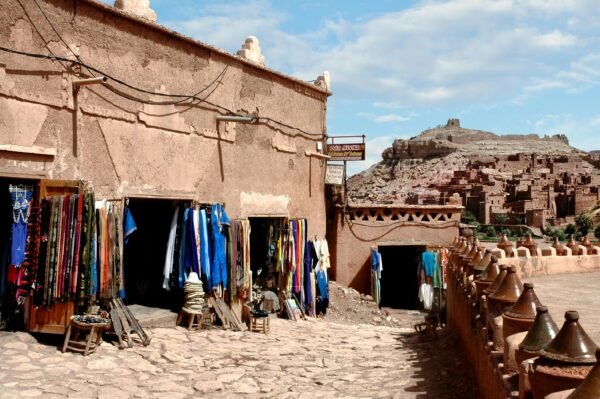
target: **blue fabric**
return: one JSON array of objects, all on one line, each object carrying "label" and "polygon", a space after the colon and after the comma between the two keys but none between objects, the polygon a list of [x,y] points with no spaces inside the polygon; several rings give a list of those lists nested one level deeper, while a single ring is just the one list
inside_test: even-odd
[{"label": "blue fabric", "polygon": [[11,232],[11,254],[10,263],[18,268],[22,264],[25,259],[25,254],[27,234],[27,227],[29,211],[29,204],[32,194],[32,186],[13,186],[9,186],[12,203],[13,222]]},{"label": "blue fabric", "polygon": [[124,243],[127,244],[129,239],[129,236],[137,230],[137,226],[130,211],[128,207],[126,206],[124,210],[124,216],[123,214],[124,224],[124,229],[123,227],[124,235],[123,233],[124,239]]},{"label": "blue fabric", "polygon": [[230,225],[230,221],[221,204],[213,204],[211,210],[211,223],[213,239],[213,257],[211,267],[211,272],[212,286],[216,287],[221,284],[226,288],[228,279],[227,274],[227,263],[226,252],[227,248],[226,229]]},{"label": "blue fabric", "polygon": [[90,286],[91,288],[91,292],[90,294],[93,298],[98,292],[98,280],[99,282],[98,275],[97,259],[98,243],[98,235],[95,230],[92,235],[92,241],[91,260],[90,258],[91,266],[91,282]]},{"label": "blue fabric", "polygon": [[189,268],[185,267],[187,266],[185,262],[186,257],[187,241],[187,225],[188,221],[189,209],[180,209],[179,222],[181,227],[180,238],[180,242],[178,258],[178,282],[179,288],[183,288],[183,284],[187,279],[189,272]]},{"label": "blue fabric", "polygon": [[206,279],[207,289],[210,290],[212,286],[211,275],[211,243],[209,240],[209,230],[207,214],[206,210],[202,209],[200,212],[199,229],[200,227],[200,257],[201,263],[202,273],[205,279]]},{"label": "blue fabric", "polygon": [[373,249],[372,252],[371,261],[372,259],[372,269],[373,271],[377,271],[378,270],[379,262],[379,255],[377,250]]},{"label": "blue fabric", "polygon": [[317,283],[319,290],[320,295],[323,300],[328,300],[329,296],[328,293],[328,289],[326,272],[323,270],[318,270],[316,274]]},{"label": "blue fabric", "polygon": [[432,252],[427,251],[422,253],[422,259],[421,259],[425,272],[426,276],[427,276],[431,277],[433,274],[435,270],[436,265],[435,258],[435,254]]}]

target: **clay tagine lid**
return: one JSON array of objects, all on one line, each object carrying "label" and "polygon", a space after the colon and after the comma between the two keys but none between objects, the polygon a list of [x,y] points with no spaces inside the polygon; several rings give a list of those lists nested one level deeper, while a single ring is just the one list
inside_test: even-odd
[{"label": "clay tagine lid", "polygon": [[456,249],[456,252],[459,253],[463,251],[465,246],[466,246],[466,242],[464,238],[465,237],[461,237],[459,241],[459,243]]},{"label": "clay tagine lid", "polygon": [[590,248],[592,247],[592,243],[591,242],[587,236],[585,236],[581,243],[581,245],[589,249]]},{"label": "clay tagine lid", "polygon": [[510,303],[516,303],[520,296],[523,291],[523,284],[517,274],[517,270],[516,266],[511,266],[507,269],[507,273],[501,284],[498,289],[489,295],[489,299],[492,299],[499,302]]},{"label": "clay tagine lid", "polygon": [[452,242],[449,246],[450,249],[454,249],[459,245],[460,241],[458,236],[455,236]]},{"label": "clay tagine lid", "polygon": [[467,243],[463,251],[458,255],[463,259],[467,257],[470,252],[472,248],[470,243]]},{"label": "clay tagine lid", "polygon": [[500,272],[497,256],[490,254],[490,262],[486,268],[479,276],[479,280],[488,282],[492,283],[496,278]]},{"label": "clay tagine lid", "polygon": [[527,239],[523,242],[522,246],[528,248],[531,256],[535,256],[537,253],[537,245],[533,239],[532,238],[531,234],[527,234]]},{"label": "clay tagine lid", "polygon": [[471,247],[471,249],[468,254],[467,254],[465,258],[471,260],[475,257],[476,253],[480,250],[478,248],[474,243]]},{"label": "clay tagine lid", "polygon": [[510,256],[512,252],[513,245],[508,238],[506,234],[503,234],[497,246],[499,248],[505,251],[506,255],[506,256]]},{"label": "clay tagine lid", "polygon": [[523,284],[523,291],[514,305],[504,313],[506,316],[517,319],[530,320],[534,320],[536,317],[536,308],[542,305],[541,304],[535,292],[533,283],[528,282]]},{"label": "clay tagine lid", "polygon": [[557,326],[551,317],[546,306],[538,306],[536,310],[537,312],[534,322],[527,334],[519,345],[520,349],[530,352],[538,352],[551,341],[557,334],[559,330]]},{"label": "clay tagine lid", "polygon": [[556,237],[555,235],[554,240],[552,247],[555,248],[557,257],[558,256],[560,256],[563,254],[565,246],[559,241],[558,237]]},{"label": "clay tagine lid", "polygon": [[553,340],[541,350],[540,355],[544,358],[566,363],[583,363],[590,364],[596,362],[595,352],[598,348],[579,323],[579,315],[577,311],[572,310],[565,313],[565,322]]},{"label": "clay tagine lid", "polygon": [[493,293],[499,288],[507,274],[508,265],[500,265],[499,268],[500,270],[497,276],[493,281],[491,285],[483,291],[486,295],[489,295]]},{"label": "clay tagine lid", "polygon": [[477,266],[482,259],[482,254],[481,250],[478,249],[480,248],[474,247],[476,248],[476,252],[474,256],[470,262],[469,261],[469,266],[475,268],[475,266]]},{"label": "clay tagine lid", "polygon": [[596,364],[591,370],[588,375],[580,384],[566,399],[579,399],[600,398],[600,349],[597,349],[595,354],[596,358]]},{"label": "clay tagine lid", "polygon": [[571,249],[573,255],[577,255],[579,251],[579,244],[574,240],[573,235],[570,235],[567,243],[566,246]]},{"label": "clay tagine lid", "polygon": [[486,270],[491,261],[492,254],[490,250],[486,250],[485,253],[482,258],[478,264],[474,266],[474,270],[482,272]]}]

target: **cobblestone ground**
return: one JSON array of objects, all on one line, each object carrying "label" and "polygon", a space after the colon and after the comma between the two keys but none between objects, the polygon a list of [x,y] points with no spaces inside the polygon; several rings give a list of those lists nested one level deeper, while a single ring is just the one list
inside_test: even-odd
[{"label": "cobblestone ground", "polygon": [[422,341],[406,329],[360,325],[343,325],[320,320],[293,322],[285,320],[272,319],[270,334],[240,333],[215,329],[189,332],[181,327],[148,329],[153,341],[147,348],[137,344],[131,349],[120,350],[109,342],[104,342],[95,353],[87,357],[74,353],[59,353],[60,338],[51,341],[20,332],[16,333],[0,332],[0,398],[88,398],[109,399],[132,398],[222,398],[231,397],[268,398],[342,398],[474,398],[473,384],[468,375],[468,367],[451,338],[443,333],[437,340]]}]

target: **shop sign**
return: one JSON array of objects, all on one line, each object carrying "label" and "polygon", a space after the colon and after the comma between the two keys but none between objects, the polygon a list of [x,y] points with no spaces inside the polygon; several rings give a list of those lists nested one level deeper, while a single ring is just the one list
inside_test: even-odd
[{"label": "shop sign", "polygon": [[344,165],[328,164],[327,166],[325,180],[325,184],[336,185],[343,185],[344,169]]},{"label": "shop sign", "polygon": [[365,143],[348,143],[344,144],[327,144],[327,153],[331,158],[331,160],[342,161],[356,161],[365,160]]}]

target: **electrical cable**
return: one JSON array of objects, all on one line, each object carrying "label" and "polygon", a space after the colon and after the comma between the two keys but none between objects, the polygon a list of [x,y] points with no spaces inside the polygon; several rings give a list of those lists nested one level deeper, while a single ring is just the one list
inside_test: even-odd
[{"label": "electrical cable", "polygon": [[[159,102],[147,100],[143,101],[138,100],[133,100],[154,105],[175,105],[190,100],[195,100],[205,102],[210,105],[228,113],[238,116],[237,113],[225,107],[220,106],[206,100],[207,96],[202,99],[196,97],[205,91],[224,75],[229,67],[228,63],[222,72],[208,85],[196,93],[191,95],[184,95],[160,93],[153,92],[130,85],[125,82],[115,78],[92,67],[84,63],[77,53],[76,54],[66,42],[52,23],[40,5],[37,0],[33,0],[36,5],[54,32],[60,40],[73,55],[77,60],[77,64],[86,68],[91,75],[95,76],[92,72],[96,72],[105,76],[110,79],[131,89],[149,94],[170,97],[183,97],[181,100],[173,102]],[[316,136],[321,137],[325,134],[317,133],[312,133],[277,120],[272,118],[259,116],[255,119],[274,123],[287,128],[298,131],[304,136]],[[30,22],[35,25],[27,13],[26,9],[21,2],[21,0],[16,0],[27,15]],[[46,44],[46,41],[38,30],[38,33]],[[63,59],[67,62],[74,62],[73,60]],[[125,93],[120,92],[122,96]]]},{"label": "electrical cable", "polygon": [[[247,116],[245,115],[240,115],[234,111],[195,95],[157,93],[133,86],[98,69],[81,61],[68,58],[62,56],[33,53],[16,50],[0,46],[0,51],[35,58],[70,63],[82,66],[88,68],[92,71],[104,76],[113,81],[131,89],[148,94],[166,97],[177,97],[181,99],[173,102],[160,102],[140,99],[113,88],[115,93],[130,100],[153,105],[172,105],[179,104],[188,100],[196,100],[207,104],[221,111],[226,115],[239,116]],[[299,135],[301,135],[311,140],[315,137],[322,138],[325,134],[308,132],[302,129],[268,117],[257,116],[256,118],[259,123],[261,122],[266,125],[270,122],[283,127],[297,131]],[[291,135],[278,129],[277,130],[284,134]],[[211,86],[207,86],[204,90]]]}]

